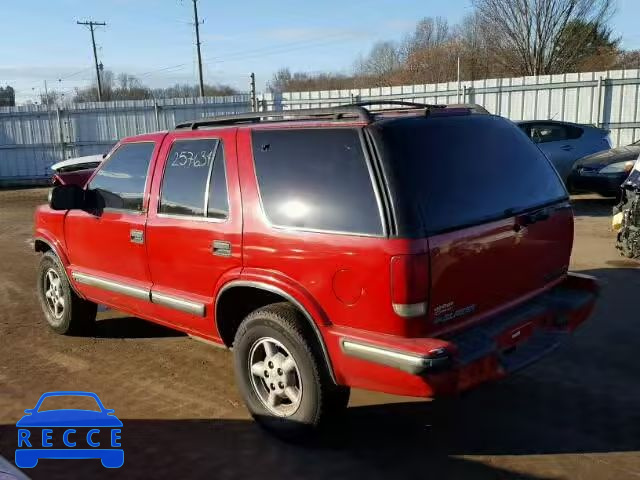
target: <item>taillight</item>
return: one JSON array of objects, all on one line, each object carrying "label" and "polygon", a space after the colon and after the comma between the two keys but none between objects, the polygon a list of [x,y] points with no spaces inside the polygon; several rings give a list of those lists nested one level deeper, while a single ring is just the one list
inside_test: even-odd
[{"label": "taillight", "polygon": [[398,315],[402,317],[413,317],[422,316],[427,313],[427,305],[429,289],[429,257],[425,254],[416,254],[414,255],[401,255],[392,257],[391,262],[391,294],[393,310]]}]

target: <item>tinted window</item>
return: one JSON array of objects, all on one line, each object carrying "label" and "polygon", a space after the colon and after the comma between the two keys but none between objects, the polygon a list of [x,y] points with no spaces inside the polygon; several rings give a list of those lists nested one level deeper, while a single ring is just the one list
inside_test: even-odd
[{"label": "tinted window", "polygon": [[566,140],[568,136],[566,129],[562,126],[558,125],[531,125],[531,138],[537,143],[547,143],[549,142]]},{"label": "tinted window", "polygon": [[256,172],[261,196],[266,215],[276,225],[367,234],[382,234],[381,222],[369,172],[363,153],[358,131],[351,129],[305,129],[307,130],[253,131],[253,148]]},{"label": "tinted window", "polygon": [[394,190],[407,210],[416,209],[423,219],[422,228],[428,233],[440,232],[510,216],[515,212],[565,198],[566,192],[557,174],[547,159],[516,125],[503,118],[485,115],[433,116],[429,118],[411,118],[381,122],[371,127],[379,140],[391,178],[395,179]]},{"label": "tinted window", "polygon": [[215,156],[211,174],[208,209],[208,217],[222,219],[227,219],[229,210],[226,177],[224,158],[222,144],[220,144],[218,148]]},{"label": "tinted window", "polygon": [[103,165],[91,182],[89,188],[95,190],[97,194],[97,200],[99,208],[110,208],[125,209],[141,211],[142,207],[146,181],[150,162],[155,144],[150,142],[125,144],[119,147]]},{"label": "tinted window", "polygon": [[159,209],[159,213],[199,216],[204,216],[206,183],[219,141],[215,139],[199,139],[195,140],[176,141],[171,148],[165,167]]},{"label": "tinted window", "polygon": [[582,129],[571,125],[549,124],[531,124],[527,126],[530,136],[535,143],[545,143],[579,138],[584,133]]}]

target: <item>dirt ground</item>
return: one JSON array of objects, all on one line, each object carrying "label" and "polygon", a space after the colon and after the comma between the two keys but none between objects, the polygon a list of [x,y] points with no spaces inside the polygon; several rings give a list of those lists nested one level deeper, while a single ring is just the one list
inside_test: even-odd
[{"label": "dirt ground", "polygon": [[163,328],[109,311],[100,314],[98,336],[90,338],[57,336],[46,328],[35,294],[36,255],[31,244],[33,207],[45,199],[46,190],[0,191],[0,454],[12,461],[17,441],[15,423],[27,408],[32,408],[43,392],[55,390],[81,390],[97,392],[107,408],[113,408],[123,423],[124,468],[105,470],[97,460],[41,460],[36,468],[24,472],[33,478],[253,478],[276,475],[286,478],[360,478],[553,479],[640,479],[640,311],[637,298],[640,293],[640,264],[622,259],[614,248],[610,225],[611,202],[591,196],[575,196],[576,238],[572,269],[599,277],[604,289],[596,313],[568,344],[510,380],[473,391],[459,401],[454,414],[443,418],[429,402],[355,391],[348,412],[331,440],[313,448],[283,444],[263,434],[250,419],[234,386],[230,353]]}]

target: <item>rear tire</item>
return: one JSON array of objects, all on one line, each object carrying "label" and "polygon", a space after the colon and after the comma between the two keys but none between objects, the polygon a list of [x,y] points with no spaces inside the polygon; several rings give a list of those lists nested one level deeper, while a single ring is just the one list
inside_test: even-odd
[{"label": "rear tire", "polygon": [[95,326],[95,320],[97,312],[97,304],[81,298],[74,292],[69,283],[64,269],[56,255],[49,250],[43,256],[39,264],[37,286],[38,296],[45,318],[50,328],[58,334],[68,335],[85,334],[90,333]]},{"label": "rear tire", "polygon": [[303,327],[306,320],[293,305],[286,303],[277,303],[256,310],[245,318],[236,332],[233,349],[236,379],[248,410],[261,427],[285,440],[297,440],[308,439],[334,416],[346,407],[349,399],[349,388],[335,385],[329,376],[324,360],[314,347],[313,339],[309,338]]}]

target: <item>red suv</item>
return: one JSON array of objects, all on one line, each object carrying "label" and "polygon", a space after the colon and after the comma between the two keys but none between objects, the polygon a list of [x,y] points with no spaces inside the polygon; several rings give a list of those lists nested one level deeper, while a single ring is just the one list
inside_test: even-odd
[{"label": "red suv", "polygon": [[237,381],[249,410],[260,423],[282,435],[305,434],[348,403],[350,387],[421,397],[448,396],[487,381],[498,379],[548,353],[590,315],[598,290],[592,278],[567,272],[573,242],[573,217],[566,190],[551,164],[514,123],[471,106],[446,107],[383,101],[393,108],[373,110],[362,104],[319,110],[255,113],[198,120],[176,126],[174,130],[122,139],[83,187],[70,185],[53,188],[49,205],[37,208],[35,223],[36,250],[43,253],[37,285],[46,320],[61,335],[88,328],[94,323],[97,303],[233,348]]}]

